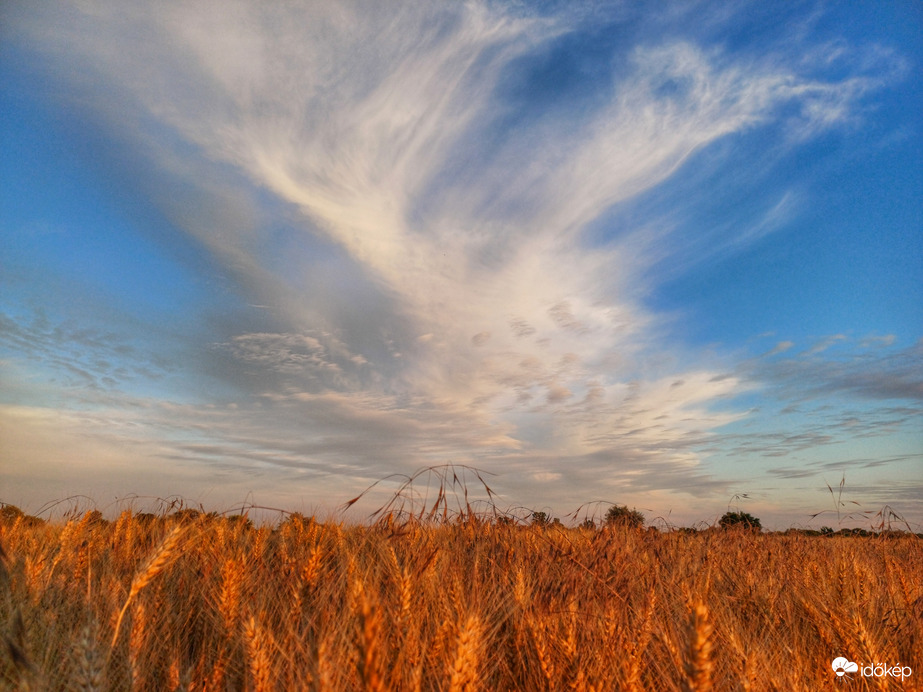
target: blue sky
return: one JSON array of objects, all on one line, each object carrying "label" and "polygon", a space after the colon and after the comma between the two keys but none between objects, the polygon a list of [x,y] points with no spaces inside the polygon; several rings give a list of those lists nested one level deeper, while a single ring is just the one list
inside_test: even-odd
[{"label": "blue sky", "polygon": [[[467,464],[489,472],[501,503],[565,514],[592,500],[619,502],[680,525],[714,520],[731,506],[753,512],[771,527],[836,524],[830,492],[844,477],[849,509],[877,511],[888,504],[914,524],[923,523],[923,168],[922,10],[918,2],[414,3],[86,2],[4,3],[0,20],[0,498],[35,512],[47,502],[82,493],[106,509],[120,498],[177,496],[215,510],[245,501],[292,510],[327,512],[381,478],[443,463]],[[369,508],[394,490],[388,481],[368,496]]]}]

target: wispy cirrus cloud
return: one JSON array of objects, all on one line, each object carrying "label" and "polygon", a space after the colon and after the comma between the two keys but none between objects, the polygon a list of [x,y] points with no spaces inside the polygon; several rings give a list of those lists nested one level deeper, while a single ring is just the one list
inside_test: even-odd
[{"label": "wispy cirrus cloud", "polygon": [[[804,351],[791,357],[752,361],[747,365],[748,377],[765,383],[786,398],[793,401],[814,399],[825,396],[842,395],[862,400],[883,401],[908,401],[918,406],[923,399],[923,376],[919,367],[923,358],[923,343],[919,342],[909,347],[898,349],[892,348],[893,338],[883,337],[856,340],[840,334],[824,338]],[[839,348],[837,353],[819,357],[837,344]],[[775,355],[780,352],[778,345],[769,355]]]}]

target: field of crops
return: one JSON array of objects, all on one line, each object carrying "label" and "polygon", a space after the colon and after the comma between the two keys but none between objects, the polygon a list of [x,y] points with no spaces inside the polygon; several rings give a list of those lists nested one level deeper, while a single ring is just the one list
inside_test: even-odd
[{"label": "field of crops", "polygon": [[[2,524],[3,568],[0,577],[0,619],[4,641],[0,680],[3,690],[723,690],[919,689],[923,670],[923,542],[917,537],[822,537],[714,529],[695,532],[527,525],[461,516],[451,521],[382,522],[366,527],[293,516],[275,525],[253,526],[248,520],[187,512],[158,517],[126,511],[110,522],[96,512],[52,523],[8,516]],[[905,674],[835,676],[830,663],[840,655],[860,664],[900,665]]]}]

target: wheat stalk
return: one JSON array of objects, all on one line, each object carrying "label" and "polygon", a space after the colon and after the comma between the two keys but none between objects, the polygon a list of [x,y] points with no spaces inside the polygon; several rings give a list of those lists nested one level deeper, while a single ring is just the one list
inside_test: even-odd
[{"label": "wheat stalk", "polygon": [[307,563],[302,570],[302,579],[305,585],[312,588],[320,572],[321,564],[323,557],[323,551],[321,547],[317,546],[312,551]]},{"label": "wheat stalk", "polygon": [[103,659],[99,652],[96,639],[97,629],[95,621],[91,621],[83,627],[75,647],[74,652],[77,662],[77,672],[75,682],[76,689],[80,692],[101,692],[104,688],[104,678]]},{"label": "wheat stalk", "polygon": [[148,614],[146,605],[142,602],[136,604],[130,621],[129,638],[129,665],[134,689],[140,688],[144,675],[144,668],[142,664],[146,646],[148,624]]},{"label": "wheat stalk", "polygon": [[380,635],[381,625],[381,617],[378,608],[373,608],[368,599],[363,592],[361,616],[362,630],[363,654],[360,660],[361,672],[364,688],[368,692],[382,692],[385,688],[381,668],[382,668]]},{"label": "wheat stalk", "polygon": [[31,689],[31,681],[37,676],[38,670],[28,656],[26,641],[27,636],[25,625],[23,621],[21,609],[17,608],[12,619],[11,634],[3,637],[6,650],[14,666],[19,672],[19,690],[26,691]]},{"label": "wheat stalk", "polygon": [[317,653],[317,660],[319,689],[322,691],[332,689],[335,675],[330,649],[331,647],[331,641],[329,637],[325,636],[321,640],[318,646]]},{"label": "wheat stalk", "polygon": [[237,631],[239,619],[239,611],[245,568],[242,560],[233,558],[227,558],[224,563],[222,569],[221,589],[218,608],[229,637]]},{"label": "wheat stalk", "polygon": [[405,568],[400,572],[399,595],[399,607],[397,617],[397,623],[401,625],[407,622],[411,613],[413,598],[413,580],[410,571]]},{"label": "wheat stalk", "polygon": [[465,625],[459,633],[454,664],[451,670],[449,692],[469,692],[477,688],[479,657],[482,635],[482,629],[480,620],[477,615],[472,615],[467,618]]},{"label": "wheat stalk", "polygon": [[212,665],[211,670],[207,675],[205,689],[226,689],[225,677],[228,661],[228,656],[225,648],[220,654],[216,662]]},{"label": "wheat stalk", "polygon": [[651,591],[648,603],[638,630],[637,639],[631,650],[629,661],[629,670],[627,679],[625,683],[626,689],[630,692],[637,692],[641,690],[641,661],[650,642],[652,630],[653,616],[657,600],[656,592]]},{"label": "wheat stalk", "polygon": [[554,679],[556,674],[555,665],[550,652],[546,646],[547,638],[546,627],[544,623],[530,614],[526,617],[529,629],[532,632],[535,649],[540,667],[545,678],[549,685],[552,685]]},{"label": "wheat stalk", "polygon": [[114,649],[119,635],[122,621],[130,605],[135,598],[167,565],[172,558],[182,533],[182,526],[176,526],[167,536],[158,548],[150,557],[146,563],[136,575],[132,582],[129,594],[118,617],[114,631],[110,649]]},{"label": "wheat stalk", "polygon": [[272,689],[271,684],[271,665],[266,634],[263,628],[252,615],[244,624],[244,633],[248,654],[248,660],[249,668],[256,692],[267,692]]},{"label": "wheat stalk", "polygon": [[707,607],[700,603],[695,607],[689,630],[689,643],[685,667],[686,677],[683,688],[686,692],[712,692],[712,671],[713,665],[711,659],[713,628],[709,621],[709,613]]}]

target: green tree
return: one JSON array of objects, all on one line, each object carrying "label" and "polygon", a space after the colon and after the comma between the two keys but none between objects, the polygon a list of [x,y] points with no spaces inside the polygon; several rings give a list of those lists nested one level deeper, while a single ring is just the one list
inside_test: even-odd
[{"label": "green tree", "polygon": [[626,506],[618,505],[613,505],[607,512],[605,516],[605,523],[608,525],[626,526],[632,528],[643,528],[645,523],[645,519],[642,513],[636,509],[630,509]]},{"label": "green tree", "polygon": [[723,515],[719,522],[720,526],[725,529],[734,528],[739,528],[757,531],[761,531],[761,523],[759,519],[750,514],[745,512],[738,511],[736,512],[728,512]]},{"label": "green tree", "polygon": [[532,513],[531,518],[532,524],[538,526],[544,526],[548,525],[550,521],[549,517],[547,513],[543,511],[537,511]]}]

